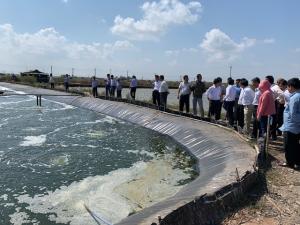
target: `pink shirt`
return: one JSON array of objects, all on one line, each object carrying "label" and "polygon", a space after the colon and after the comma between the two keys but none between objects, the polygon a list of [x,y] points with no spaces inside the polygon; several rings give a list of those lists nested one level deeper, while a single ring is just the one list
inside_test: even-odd
[{"label": "pink shirt", "polygon": [[263,116],[268,116],[276,114],[275,103],[275,101],[273,93],[270,88],[271,86],[271,84],[266,80],[265,80],[260,83],[259,88],[262,94],[261,95],[259,99],[259,102],[257,112],[257,117],[258,119],[262,117]]}]

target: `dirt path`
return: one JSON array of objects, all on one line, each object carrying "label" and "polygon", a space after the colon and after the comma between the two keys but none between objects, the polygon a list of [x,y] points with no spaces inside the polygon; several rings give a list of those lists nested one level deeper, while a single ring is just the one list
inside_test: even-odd
[{"label": "dirt path", "polygon": [[221,225],[300,225],[300,171],[296,171],[288,168],[281,167],[279,164],[284,161],[284,153],[282,150],[282,141],[280,138],[279,140],[270,144],[269,168],[262,174],[260,181],[256,187],[247,195],[241,205],[243,205],[240,210],[231,214]]}]

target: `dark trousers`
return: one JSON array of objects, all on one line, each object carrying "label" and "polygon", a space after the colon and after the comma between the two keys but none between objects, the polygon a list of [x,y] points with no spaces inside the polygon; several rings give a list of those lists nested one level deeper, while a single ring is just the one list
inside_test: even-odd
[{"label": "dark trousers", "polygon": [[244,127],[244,107],[245,106],[241,105],[238,104],[237,108],[237,112],[236,116],[238,117],[236,117],[238,125],[239,126],[242,128]]},{"label": "dark trousers", "polygon": [[106,92],[105,96],[106,94],[106,97],[109,97],[110,93],[110,86],[106,85],[105,88]]},{"label": "dark trousers", "polygon": [[117,98],[122,98],[122,90],[117,90]]},{"label": "dark trousers", "polygon": [[275,101],[276,114],[274,115],[272,115],[272,124],[270,126],[270,135],[271,133],[272,138],[276,139],[277,135],[277,109],[278,103],[279,102]]},{"label": "dark trousers", "polygon": [[183,112],[184,107],[185,105],[186,113],[189,113],[189,110],[190,106],[189,108],[190,101],[190,97],[189,99],[190,95],[188,94],[186,95],[181,95],[179,101],[179,111]]},{"label": "dark trousers", "polygon": [[92,89],[93,97],[97,97],[98,96],[97,87],[93,87]]},{"label": "dark trousers", "polygon": [[209,103],[209,111],[208,115],[209,117],[214,116],[216,120],[219,120],[220,118],[219,109],[221,106],[221,101],[219,100],[210,100]]},{"label": "dark trousers", "polygon": [[235,101],[225,101],[224,103],[224,107],[226,111],[226,117],[228,120],[230,125],[233,126],[234,124],[234,109]]},{"label": "dark trousers", "polygon": [[131,87],[130,92],[131,98],[135,100],[136,94],[136,87]]},{"label": "dark trousers", "polygon": [[160,95],[160,107],[163,111],[164,110],[167,108],[167,100],[168,92],[161,92]]},{"label": "dark trousers", "polygon": [[54,83],[49,84],[51,85],[51,89],[54,89]]},{"label": "dark trousers", "polygon": [[111,86],[110,91],[110,96],[115,97],[115,94],[116,86]]},{"label": "dark trousers", "polygon": [[300,165],[300,143],[299,145],[300,137],[300,132],[299,134],[295,134],[290,132],[284,132],[284,145],[285,155],[286,161],[289,166],[294,167],[294,165]]},{"label": "dark trousers", "polygon": [[276,109],[277,115],[277,132],[280,136],[282,132],[278,129],[283,125],[283,116],[285,108],[284,104],[278,104],[277,107],[277,111]]},{"label": "dark trousers", "polygon": [[154,90],[152,93],[152,100],[154,105],[158,105],[159,107],[160,103],[160,95],[158,90]]},{"label": "dark trousers", "polygon": [[234,112],[234,121],[236,122],[238,119],[237,115],[238,113],[238,99],[235,99]]},{"label": "dark trousers", "polygon": [[256,138],[258,134],[258,130],[259,132],[260,136],[261,134],[259,122],[257,119],[257,110],[258,106],[256,105],[254,105],[253,116],[253,124],[252,137]]},{"label": "dark trousers", "polygon": [[269,116],[261,116],[259,123],[260,128],[260,132],[262,132],[258,135],[261,136],[262,136],[267,133],[268,117]]},{"label": "dark trousers", "polygon": [[65,82],[64,84],[66,92],[70,91],[69,90],[69,83]]}]

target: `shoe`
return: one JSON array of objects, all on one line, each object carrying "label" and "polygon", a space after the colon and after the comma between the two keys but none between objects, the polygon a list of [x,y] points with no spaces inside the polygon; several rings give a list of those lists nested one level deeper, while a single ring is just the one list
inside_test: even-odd
[{"label": "shoe", "polygon": [[294,164],[293,166],[288,164],[288,163],[285,162],[285,163],[278,164],[282,167],[293,168],[294,168]]},{"label": "shoe", "polygon": [[256,139],[257,137],[256,136],[252,134],[250,137],[250,139]]},{"label": "shoe", "polygon": [[272,138],[272,141],[276,141],[277,140],[277,136],[272,136],[271,140]]}]

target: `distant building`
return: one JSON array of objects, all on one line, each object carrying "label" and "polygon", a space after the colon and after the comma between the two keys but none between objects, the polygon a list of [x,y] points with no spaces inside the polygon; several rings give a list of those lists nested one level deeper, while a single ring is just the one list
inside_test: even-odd
[{"label": "distant building", "polygon": [[47,73],[42,72],[38,70],[31,70],[33,71],[23,72],[22,71],[21,76],[31,76],[36,78],[37,82],[43,83],[42,82],[48,83],[49,81],[49,74]]}]

